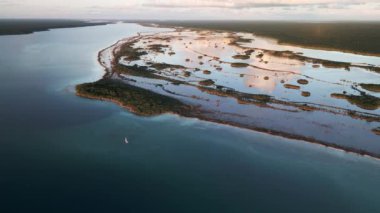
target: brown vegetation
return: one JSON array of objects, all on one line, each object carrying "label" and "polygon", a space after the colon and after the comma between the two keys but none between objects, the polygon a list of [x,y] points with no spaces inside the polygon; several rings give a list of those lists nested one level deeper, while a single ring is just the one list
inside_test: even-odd
[{"label": "brown vegetation", "polygon": [[288,89],[290,89],[299,90],[300,88],[300,86],[289,84],[284,84],[284,87]]},{"label": "brown vegetation", "polygon": [[360,84],[361,87],[366,90],[373,92],[380,92],[380,84]]},{"label": "brown vegetation", "polygon": [[301,79],[297,80],[298,85],[299,84],[306,85],[309,83],[308,80],[304,79]]},{"label": "brown vegetation", "polygon": [[201,81],[198,83],[203,86],[210,86],[215,84],[215,82],[213,80],[209,79]]},{"label": "brown vegetation", "polygon": [[347,101],[350,103],[359,107],[360,108],[368,110],[375,110],[379,108],[380,108],[380,98],[379,98],[369,95],[364,94],[360,95],[349,95],[333,93],[331,96],[332,98],[348,100]]},{"label": "brown vegetation", "polygon": [[231,67],[238,68],[244,68],[249,66],[249,64],[245,63],[231,63]]}]

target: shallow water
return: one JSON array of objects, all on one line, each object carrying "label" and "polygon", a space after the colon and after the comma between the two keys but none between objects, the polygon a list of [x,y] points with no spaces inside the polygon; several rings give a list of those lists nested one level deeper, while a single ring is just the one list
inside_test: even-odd
[{"label": "shallow water", "polygon": [[[344,68],[315,65],[323,62],[312,62],[299,59],[290,55],[272,54],[256,48],[252,53],[235,43],[236,34],[207,31],[196,31],[184,29],[145,35],[124,40],[124,44],[132,44],[136,51],[146,51],[138,60],[129,60],[127,55],[117,59],[123,66],[148,66],[157,75],[172,79],[189,82],[190,86],[183,84],[179,85],[166,81],[125,75],[121,78],[127,83],[178,99],[206,112],[201,115],[206,120],[216,120],[223,123],[228,123],[249,128],[261,128],[274,132],[279,132],[299,137],[306,137],[310,142],[315,140],[334,147],[338,146],[346,150],[354,149],[357,153],[364,152],[373,155],[380,155],[379,137],[373,130],[379,126],[380,106],[377,98],[380,94],[373,92],[372,103],[340,99],[336,94],[360,95],[364,93],[358,85],[363,82],[370,83],[377,83],[380,79],[380,74],[356,67]],[[284,102],[276,104],[275,101],[269,101],[265,104],[256,104],[248,98],[231,98],[222,91],[227,88],[231,89],[238,95],[254,94],[267,95]],[[199,87],[206,78],[212,80],[210,85]],[[232,67],[235,62],[244,63],[242,67]],[[306,105],[317,106],[310,110],[301,108]],[[204,87],[214,88],[213,93],[206,92]],[[102,53],[113,52],[114,45]],[[103,57],[102,61],[107,61],[107,57]],[[113,78],[120,78],[117,74]],[[219,90],[220,85],[225,88]],[[372,117],[368,120],[367,114]],[[356,118],[358,112],[361,116]]]},{"label": "shallow water", "polygon": [[[74,87],[77,83],[93,81],[101,77],[103,72],[97,61],[97,52],[122,38],[143,31],[158,31],[162,29],[147,28],[132,24],[117,24],[113,25],[54,30],[26,35],[0,37],[0,81],[0,134],[0,182],[1,212],[23,212],[27,211],[50,212],[119,212],[123,211],[136,212],[254,212],[380,212],[380,205],[377,201],[380,196],[380,165],[379,161],[319,146],[225,126],[169,115],[148,118],[135,116],[111,103],[83,99],[75,96]],[[130,142],[127,146],[123,141],[126,135]]]},{"label": "shallow water", "polygon": [[316,58],[341,62],[345,62],[361,64],[370,64],[378,66],[380,65],[379,57],[375,56],[369,56],[344,52],[328,50],[324,50],[307,48],[299,47],[283,44],[278,44],[278,41],[274,39],[266,38],[247,33],[241,34],[246,38],[251,38],[255,40],[252,43],[246,46],[253,46],[258,48],[276,50],[284,51],[285,50],[289,50],[295,52],[302,52],[306,56]]},{"label": "shallow water", "polygon": [[[144,37],[133,45],[137,48],[146,48],[153,44],[168,45],[168,48],[163,48],[164,53],[159,53],[149,50],[147,55],[143,55],[139,61],[120,61],[130,65],[146,65],[145,62],[162,63],[181,65],[185,67],[174,71],[160,70],[161,75],[181,80],[192,81],[196,86],[198,81],[211,78],[216,85],[228,87],[240,92],[255,94],[266,94],[282,100],[301,102],[308,102],[359,111],[380,114],[380,107],[375,107],[371,109],[367,109],[359,105],[351,104],[347,101],[330,97],[330,94],[347,92],[347,94],[360,95],[357,89],[359,83],[370,83],[377,84],[380,80],[379,73],[371,72],[361,68],[353,67],[348,71],[343,68],[329,68],[318,64],[319,68],[312,68],[313,64],[284,56],[275,56],[265,53],[261,59],[256,57],[263,51],[257,50],[249,55],[249,59],[233,59],[234,55],[245,55],[243,47],[261,48],[267,50],[274,50],[299,52],[307,56],[310,49],[300,48],[275,44],[271,40],[267,41],[262,38],[242,35],[246,38],[252,39],[251,43],[239,43],[240,46],[230,44],[231,40],[229,33],[217,33],[210,31],[184,31],[180,32],[167,32]],[[333,51],[313,50],[319,53],[311,56],[318,59],[325,59],[343,62],[355,62],[364,57],[380,63],[380,58],[373,56],[363,56],[346,53],[341,53],[345,58],[329,56]],[[252,65],[247,67],[231,67],[231,63],[237,62]],[[284,88],[284,83],[299,86],[297,90]],[[191,77],[184,77],[183,70],[190,71]],[[378,98],[380,94],[363,90]],[[301,79],[307,80],[306,84],[296,83]],[[302,91],[310,92],[310,96],[304,97]],[[204,69],[211,72],[207,74],[203,74]],[[200,71],[193,71],[196,67]],[[174,55],[167,54],[172,51]],[[366,60],[359,63],[365,64]],[[267,45],[263,45],[265,40]]]}]

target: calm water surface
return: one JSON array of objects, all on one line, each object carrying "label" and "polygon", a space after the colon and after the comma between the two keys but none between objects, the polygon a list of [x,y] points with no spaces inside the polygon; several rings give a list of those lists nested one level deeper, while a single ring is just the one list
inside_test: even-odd
[{"label": "calm water surface", "polygon": [[[0,36],[0,212],[326,212],[380,212],[380,161],[365,158],[314,145],[220,125],[169,115],[147,118],[135,116],[110,103],[82,99],[75,96],[74,87],[77,83],[94,81],[102,76],[102,70],[96,60],[97,52],[122,38],[140,31],[159,31],[130,24],[113,25],[55,30],[28,35]],[[126,145],[123,141],[126,135],[131,143]]]}]

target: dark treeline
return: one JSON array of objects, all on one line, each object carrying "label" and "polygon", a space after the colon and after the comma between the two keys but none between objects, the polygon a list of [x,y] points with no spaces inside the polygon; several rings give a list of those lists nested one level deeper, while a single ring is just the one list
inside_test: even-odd
[{"label": "dark treeline", "polygon": [[65,28],[80,27],[87,26],[102,25],[110,22],[90,22],[79,20],[56,20],[50,19],[52,20],[44,19],[0,19],[0,35],[8,35],[27,34],[40,31],[44,31],[55,28]]}]

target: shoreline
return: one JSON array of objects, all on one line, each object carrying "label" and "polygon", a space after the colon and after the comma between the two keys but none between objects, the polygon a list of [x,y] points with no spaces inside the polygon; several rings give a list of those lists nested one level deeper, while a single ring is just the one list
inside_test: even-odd
[{"label": "shoreline", "polygon": [[[229,121],[219,119],[215,117],[208,117],[203,115],[198,111],[194,110],[191,112],[185,113],[180,111],[178,112],[166,112],[157,114],[155,115],[168,114],[172,114],[177,115],[181,117],[198,119],[203,121],[215,123],[249,130],[259,132],[265,134],[277,136],[289,139],[297,140],[307,142],[313,144],[317,144],[324,147],[331,148],[345,152],[355,154],[361,156],[367,156],[375,159],[380,160],[380,154],[372,153],[368,151],[360,149],[348,147],[319,140],[314,138],[277,130],[270,129],[257,126],[240,123]],[[100,81],[105,78],[110,78],[110,74],[112,77],[112,69],[109,68],[102,59],[102,54],[107,50],[112,49],[112,53],[111,57],[113,57],[111,61],[114,61],[114,58],[116,49],[127,42],[137,38],[141,35],[135,36],[118,40],[117,42],[110,46],[98,52],[98,64],[99,62],[105,71],[104,77]],[[86,94],[78,91],[78,85],[76,90],[76,94],[81,97],[86,98],[112,102],[131,112],[140,116],[155,116],[151,114],[147,115],[141,114],[136,112],[133,107],[129,106],[116,98],[106,98],[93,95]],[[129,87],[134,88],[145,89],[132,85],[128,84]],[[146,90],[152,94],[159,95],[159,94],[152,91]],[[171,97],[167,96],[168,98],[175,99]],[[113,66],[112,64],[109,66]]]},{"label": "shoreline", "polygon": [[[261,32],[253,30],[242,29],[236,30],[238,29],[231,29],[231,26],[222,27],[224,26],[220,25],[209,27],[205,26],[201,23],[190,24],[192,22],[182,22],[184,23],[178,22],[179,23],[173,22],[167,22],[163,21],[163,22],[151,20],[152,21],[144,21],[146,22],[141,21],[136,23],[147,26],[155,25],[157,27],[170,28],[170,27],[174,28],[178,27],[182,28],[198,30],[209,30],[230,32],[234,32],[238,31],[240,32],[251,33],[257,36],[264,38],[275,40],[282,45],[288,45],[302,48],[306,48],[316,50],[334,51],[339,52],[358,55],[369,56],[380,57],[380,53],[371,52],[367,51],[361,51],[340,47],[333,47],[322,44],[298,44],[295,42],[288,41],[284,38],[280,38],[274,34],[270,36],[270,33],[265,33],[265,31]],[[299,23],[295,23],[291,22],[287,24],[301,24]],[[314,23],[303,23],[306,24],[316,24]],[[260,23],[260,21],[257,22]]]},{"label": "shoreline", "polygon": [[75,20],[71,20],[59,19],[55,20],[47,19],[33,19],[29,20],[19,19],[0,19],[0,36],[24,35],[32,34],[37,32],[41,32],[48,31],[54,29],[61,29],[72,28],[87,27],[103,25],[111,24],[114,21],[101,21],[79,20],[81,19]]},{"label": "shoreline", "polygon": [[86,94],[76,91],[76,95],[80,97],[95,100],[101,101],[110,102],[119,106],[124,109],[125,109],[133,114],[140,116],[147,117],[158,116],[166,114],[175,115],[183,118],[196,119],[203,121],[217,124],[227,126],[253,131],[269,135],[276,136],[288,139],[300,141],[318,145],[329,148],[360,156],[366,157],[370,157],[377,160],[380,160],[380,154],[376,154],[366,151],[353,148],[350,148],[335,144],[330,144],[332,143],[325,142],[304,136],[283,132],[269,129],[252,126],[249,126],[231,122],[218,120],[219,119],[213,119],[201,116],[196,116],[180,114],[172,112],[166,112],[161,114],[151,115],[143,115],[135,112],[133,108],[129,106],[118,100],[110,98],[102,98],[95,96]]}]

